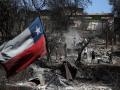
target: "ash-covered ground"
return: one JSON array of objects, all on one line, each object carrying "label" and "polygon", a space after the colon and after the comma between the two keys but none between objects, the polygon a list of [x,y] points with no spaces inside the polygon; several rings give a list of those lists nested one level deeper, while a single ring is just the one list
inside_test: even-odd
[{"label": "ash-covered ground", "polygon": [[[2,72],[0,80],[1,83],[0,84],[0,90],[114,90],[112,89],[113,84],[112,82],[108,83],[109,82],[102,80],[104,81],[97,81],[93,79],[88,76],[82,77],[82,75],[81,74],[81,79],[79,78],[72,80],[68,80],[64,78],[61,74],[61,72],[59,72],[59,70],[54,71],[50,69],[46,68],[41,68],[36,65],[31,65],[28,69],[8,79],[5,78],[5,75],[4,77]],[[113,89],[116,90],[118,89]],[[85,78],[86,77],[88,78]]]},{"label": "ash-covered ground", "polygon": [[[48,68],[45,68],[44,64],[43,63],[47,63],[49,61],[46,61],[44,62],[44,59],[42,63],[40,62],[43,60],[37,62],[33,64],[32,65],[22,72],[18,73],[18,74],[11,77],[7,79],[5,76],[5,72],[3,68],[1,66],[0,77],[0,90],[120,90],[119,84],[120,80],[120,73],[119,75],[120,67],[118,66],[102,64],[97,65],[97,66],[93,64],[85,65],[81,65],[81,67],[77,68],[77,71],[75,76],[73,79],[67,80],[64,75],[66,74],[62,72],[61,69],[56,69],[56,70]],[[55,61],[52,66],[56,66],[57,63]],[[71,73],[76,73],[73,71],[71,71]],[[48,65],[50,64],[51,67],[51,65],[49,62]],[[71,63],[71,61],[68,62]],[[60,64],[59,62],[58,66]],[[73,65],[72,65],[73,67],[75,66]]]}]

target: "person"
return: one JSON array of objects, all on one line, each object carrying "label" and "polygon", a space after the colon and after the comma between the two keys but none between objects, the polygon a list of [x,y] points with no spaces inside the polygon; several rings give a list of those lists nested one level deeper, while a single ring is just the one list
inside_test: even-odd
[{"label": "person", "polygon": [[112,52],[108,52],[109,59],[109,63],[112,63]]},{"label": "person", "polygon": [[92,51],[92,59],[91,61],[92,65],[95,59],[95,53],[96,52]]},{"label": "person", "polygon": [[87,46],[84,50],[84,58],[87,59]]}]

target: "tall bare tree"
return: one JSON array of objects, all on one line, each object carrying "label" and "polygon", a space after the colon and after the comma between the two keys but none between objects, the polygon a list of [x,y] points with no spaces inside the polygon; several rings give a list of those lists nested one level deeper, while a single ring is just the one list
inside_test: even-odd
[{"label": "tall bare tree", "polygon": [[[68,26],[70,21],[70,17],[74,15],[72,14],[75,13],[78,9],[79,8],[84,8],[85,7],[90,3],[92,2],[89,0],[47,0],[47,4],[49,9],[50,9],[52,13],[51,14],[51,20],[55,21],[52,23],[55,25],[54,29],[56,30],[67,29]],[[68,10],[68,13],[67,12],[66,10]],[[70,13],[69,15],[66,14]]]},{"label": "tall bare tree", "polygon": [[12,34],[11,36],[11,31],[13,28],[13,24],[14,20],[13,19],[15,18],[14,15],[15,17],[14,8],[11,7],[11,3],[10,0],[0,0],[0,31],[2,36],[1,39],[2,37],[2,42],[9,39],[10,37],[11,39]]}]

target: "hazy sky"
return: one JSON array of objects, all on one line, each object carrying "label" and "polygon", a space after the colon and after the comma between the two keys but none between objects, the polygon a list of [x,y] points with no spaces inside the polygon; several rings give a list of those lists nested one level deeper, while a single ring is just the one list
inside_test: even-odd
[{"label": "hazy sky", "polygon": [[111,12],[112,6],[109,5],[109,0],[92,0],[92,5],[90,5],[84,10],[88,13],[103,13],[101,12],[107,13]]}]

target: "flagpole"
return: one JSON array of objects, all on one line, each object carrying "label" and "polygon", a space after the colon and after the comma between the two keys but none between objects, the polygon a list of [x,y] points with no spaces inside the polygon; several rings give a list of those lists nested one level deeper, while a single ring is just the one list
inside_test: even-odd
[{"label": "flagpole", "polygon": [[50,58],[49,53],[48,44],[48,40],[45,32],[44,30],[44,34],[46,42],[47,56],[47,60],[49,61],[49,56]]},{"label": "flagpole", "polygon": [[45,32],[46,29],[44,27],[44,32],[43,32],[45,37],[46,43],[47,55],[47,62],[48,60],[51,64],[52,66],[52,62],[50,58],[50,53],[48,47],[48,41],[46,33],[45,34],[46,30]]},{"label": "flagpole", "polygon": [[[44,30],[43,29],[43,33],[45,38],[46,43],[47,55],[47,61],[49,61],[50,56],[49,55],[48,42],[48,40],[46,34],[46,29],[45,25],[42,25]],[[39,19],[41,20],[40,16]],[[42,22],[42,24],[43,24],[43,23]],[[44,29],[44,27],[45,27],[45,28]]]}]

